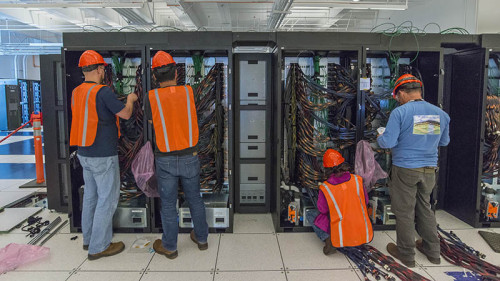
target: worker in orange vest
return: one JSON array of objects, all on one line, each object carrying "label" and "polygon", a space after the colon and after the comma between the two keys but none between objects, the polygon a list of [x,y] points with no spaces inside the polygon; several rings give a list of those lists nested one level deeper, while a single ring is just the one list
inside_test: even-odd
[{"label": "worker in orange vest", "polygon": [[328,179],[319,186],[320,190],[318,196],[317,207],[317,211],[308,213],[306,219],[313,225],[313,229],[321,240],[326,242],[322,252],[326,255],[335,253],[337,248],[358,246],[370,242],[373,238],[373,233],[372,226],[367,211],[365,200],[365,194],[361,177],[350,173],[351,169],[349,165],[338,151],[332,149],[328,149],[323,156],[323,165],[325,168],[325,174],[329,175]]},{"label": "worker in orange vest", "polygon": [[193,90],[189,85],[176,85],[176,64],[171,55],[163,51],[158,51],[152,61],[153,78],[159,84],[159,88],[150,91],[146,100],[145,109],[149,122],[153,124],[154,130],[156,170],[161,201],[161,217],[163,232],[162,238],[155,241],[153,247],[156,252],[172,260],[178,256],[177,246],[178,224],[176,207],[178,196],[178,182],[181,181],[184,194],[189,206],[194,228],[190,236],[193,242],[197,244],[200,250],[206,250],[208,246],[208,228],[204,203],[200,195],[200,163],[197,152],[197,147],[199,132]]},{"label": "worker in orange vest", "polygon": [[119,136],[119,128],[118,117],[129,120],[133,111],[133,105],[137,98],[135,94],[128,94],[126,105],[119,101],[111,89],[103,84],[106,63],[100,54],[92,50],[87,50],[81,55],[78,66],[82,69],[85,78],[84,82],[73,90],[71,99],[72,119],[71,123],[70,146],[78,146],[78,157],[83,168],[83,175],[85,184],[83,200],[82,217],[83,249],[88,251],[88,260],[94,260],[102,257],[116,255],[125,249],[123,242],[111,243],[112,235],[112,220],[118,203],[120,188],[120,180],[117,150],[117,143]]}]

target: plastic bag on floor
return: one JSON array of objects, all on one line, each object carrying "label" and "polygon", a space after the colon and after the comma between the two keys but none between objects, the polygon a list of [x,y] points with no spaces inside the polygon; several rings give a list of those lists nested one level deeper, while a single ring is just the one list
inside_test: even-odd
[{"label": "plastic bag on floor", "polygon": [[358,142],[356,149],[355,166],[355,173],[363,178],[363,186],[368,193],[379,179],[387,178],[388,174],[383,170],[379,164],[375,159],[373,151],[370,144],[365,140],[361,140],[363,141]]},{"label": "plastic bag on floor", "polygon": [[140,189],[149,197],[159,197],[157,180],[156,178],[155,171],[154,156],[152,148],[151,142],[148,141],[140,150],[133,161],[131,169],[137,184]]},{"label": "plastic bag on floor", "polygon": [[26,264],[48,257],[50,250],[49,248],[40,246],[10,243],[5,247],[0,250],[0,274],[13,270],[17,268],[22,265]]}]

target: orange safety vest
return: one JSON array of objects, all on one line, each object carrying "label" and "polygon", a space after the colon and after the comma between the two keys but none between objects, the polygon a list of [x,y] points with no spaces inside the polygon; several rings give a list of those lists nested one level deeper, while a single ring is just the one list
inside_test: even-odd
[{"label": "orange safety vest", "polygon": [[189,86],[174,86],[170,87],[160,88],[149,91],[149,99],[151,106],[152,115],[156,144],[158,148],[161,152],[169,152],[181,150],[195,146],[198,142],[199,133],[196,109],[194,100],[193,89]]},{"label": "orange safety vest", "polygon": [[[100,89],[106,86],[93,83],[83,83],[73,90],[71,102],[72,116],[72,121],[70,135],[70,146],[78,146],[85,147],[92,146],[95,140],[96,136],[99,119],[98,117],[96,105],[96,96]],[[118,130],[118,137],[120,137],[120,131],[119,118],[116,116],[116,123]]]},{"label": "orange safety vest", "polygon": [[332,185],[327,182],[321,183],[320,189],[324,194],[329,206],[330,228],[330,236],[333,247],[352,247],[371,242],[373,238],[373,229],[366,209],[362,180],[359,176],[352,174],[351,179],[347,182],[337,185]]}]

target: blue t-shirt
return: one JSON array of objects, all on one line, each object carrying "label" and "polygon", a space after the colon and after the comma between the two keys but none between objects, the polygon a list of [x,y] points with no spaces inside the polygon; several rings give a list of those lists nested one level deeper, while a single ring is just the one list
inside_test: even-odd
[{"label": "blue t-shirt", "polygon": [[[78,147],[78,154],[87,157],[106,157],[118,155],[117,145],[118,137],[118,129],[116,125],[116,114],[122,110],[125,106],[122,102],[118,100],[113,92],[109,87],[105,86],[99,90],[96,96],[96,108],[99,121],[98,124],[95,141],[92,146],[84,147]],[[83,82],[86,83],[94,83],[92,82]]]},{"label": "blue t-shirt", "polygon": [[429,103],[422,100],[423,101],[412,101],[405,104],[394,109],[390,115],[385,132],[377,139],[379,145],[383,148],[392,148],[392,160],[394,165],[399,167],[406,168],[437,167],[438,163],[438,146],[447,146],[450,140],[449,135],[449,125],[450,119],[449,115],[439,108]]}]

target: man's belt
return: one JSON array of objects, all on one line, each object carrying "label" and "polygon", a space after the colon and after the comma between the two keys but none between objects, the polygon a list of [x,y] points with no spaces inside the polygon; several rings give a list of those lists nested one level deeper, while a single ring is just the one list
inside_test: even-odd
[{"label": "man's belt", "polygon": [[419,168],[412,168],[411,170],[418,172],[425,173],[435,173],[438,169],[438,167],[423,167]]}]

